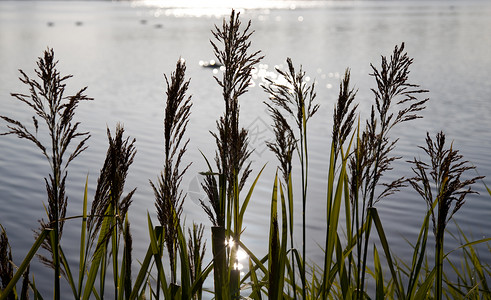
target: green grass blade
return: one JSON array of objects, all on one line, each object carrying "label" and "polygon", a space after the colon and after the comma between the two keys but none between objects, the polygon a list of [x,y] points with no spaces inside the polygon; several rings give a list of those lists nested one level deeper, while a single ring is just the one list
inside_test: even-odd
[{"label": "green grass blade", "polygon": [[[248,254],[249,258],[253,260],[253,261],[256,265],[256,269],[259,268],[264,274],[268,274],[268,270],[265,266],[264,263],[267,259],[268,258],[268,254],[264,255],[266,256],[262,258],[264,259],[259,260],[251,250],[247,248],[247,246],[241,241],[239,241],[239,245],[242,250],[243,250]],[[244,278],[244,279],[247,278],[247,274]]]},{"label": "green grass blade", "polygon": [[143,284],[146,280],[149,273],[151,259],[153,255],[152,247],[150,244],[147,252],[143,261],[141,264],[139,272],[135,280],[129,299],[132,300],[136,299],[139,297],[138,293],[140,290]]},{"label": "green grass blade", "polygon": [[112,217],[113,222],[112,231],[111,245],[112,251],[111,250],[112,255],[113,273],[113,280],[114,286],[115,298],[116,300],[118,296],[120,291],[119,290],[119,284],[118,286],[119,278],[118,261],[119,245],[118,230],[118,226],[116,217]]},{"label": "green grass blade", "polygon": [[338,234],[336,234],[336,256],[337,260],[335,264],[336,272],[332,275],[333,277],[329,279],[329,282],[333,282],[334,284],[334,277],[336,273],[339,273],[339,284],[341,288],[341,292],[343,296],[343,299],[350,299],[348,298],[349,284],[348,275],[346,271],[346,268],[344,263],[346,256],[343,252],[342,248],[341,241]]},{"label": "green grass blade", "polygon": [[[290,242],[290,246],[293,250],[294,246],[294,217],[293,219],[294,212],[293,195],[292,178],[291,171],[288,175],[287,191],[288,201],[289,223]],[[293,294],[293,300],[297,300],[296,289],[296,278],[295,273],[296,273],[294,261],[294,256],[292,251],[291,258],[292,262],[291,266],[291,270],[288,272],[290,280],[290,285],[292,286]]]},{"label": "green grass blade", "polygon": [[417,289],[418,280],[424,259],[426,251],[426,246],[429,227],[429,218],[431,214],[431,211],[428,211],[423,222],[416,244],[414,247],[414,250],[412,264],[410,271],[407,292],[407,299],[412,299]]},{"label": "green grass blade", "polygon": [[[106,240],[106,236],[110,229],[110,223],[108,218],[104,218],[100,230],[95,252],[93,256],[91,265],[89,271],[82,298],[84,300],[88,300],[92,292],[99,268],[106,254],[106,249],[105,245],[107,241]],[[103,268],[101,268],[101,272],[103,272]],[[100,287],[103,289],[103,286]],[[100,279],[103,280],[103,278]]]},{"label": "green grass blade", "polygon": [[384,298],[384,280],[381,263],[380,260],[376,246],[374,244],[374,259],[375,271],[376,291],[376,300],[383,300]]},{"label": "green grass blade", "polygon": [[[336,245],[337,238],[336,237],[341,205],[343,201],[343,195],[346,172],[346,164],[347,160],[343,159],[341,170],[337,183],[336,190],[332,198],[327,198],[328,204],[327,215],[328,227],[326,235],[324,266],[321,293],[321,299],[326,299],[332,284],[331,277],[329,275],[331,267],[333,263],[333,257]],[[330,173],[334,173],[334,152],[332,149],[331,154]],[[333,189],[334,183],[333,185],[334,177],[329,176],[328,188]],[[328,191],[329,194],[333,193]]]},{"label": "green grass blade", "polygon": [[413,299],[417,300],[418,299],[428,299],[431,287],[432,287],[434,278],[435,277],[436,269],[433,269],[426,279],[425,280],[421,285],[418,290]]},{"label": "green grass blade", "polygon": [[386,257],[388,266],[392,276],[393,282],[395,285],[397,297],[401,299],[404,297],[404,289],[399,283],[397,275],[395,271],[394,265],[390,251],[389,245],[385,234],[376,207],[369,207],[368,211],[377,230],[379,237],[381,243]]},{"label": "green grass blade", "polygon": [[484,182],[484,184],[489,195],[491,196],[491,190]]},{"label": "green grass blade", "polygon": [[181,226],[178,223],[177,227],[178,233],[177,239],[178,238],[181,269],[181,283],[182,299],[191,299],[192,295],[191,292],[191,288],[190,277],[191,279],[190,271],[191,267],[187,250],[187,245],[184,234],[183,234]]},{"label": "green grass blade", "polygon": [[455,251],[460,249],[465,248],[479,244],[489,242],[491,241],[491,236],[490,238],[486,238],[470,242],[467,243],[456,248],[452,250],[446,254],[445,254],[444,258],[447,258],[448,255]]},{"label": "green grass blade", "polygon": [[274,300],[279,299],[279,276],[280,278],[279,269],[279,264],[278,266],[280,248],[279,241],[278,231],[277,202],[277,188],[278,184],[277,171],[276,173],[273,186],[271,203],[270,214],[270,223],[269,242],[268,265],[268,298]]},{"label": "green grass blade", "polygon": [[[484,272],[482,262],[479,258],[477,253],[473,246],[475,242],[476,244],[483,243],[479,241],[469,242],[468,238],[465,235],[462,229],[457,225],[460,234],[466,242],[464,249],[464,256],[466,259],[469,258],[474,268],[473,268],[479,277],[479,281],[475,286],[481,285],[483,290],[487,292],[489,297],[490,291],[487,282],[487,278]],[[476,276],[471,276],[472,279]],[[468,268],[469,271],[472,268]]]},{"label": "green grass blade", "polygon": [[123,255],[121,265],[121,269],[119,278],[118,282],[118,286],[120,290],[118,297],[119,300],[124,300],[124,295],[129,296],[131,292],[131,275],[130,277],[131,269],[131,262],[129,267],[127,264],[128,255],[131,255],[130,251],[131,251],[127,244],[127,238],[130,234],[129,230],[128,215],[126,215],[123,232],[124,247],[123,248]]},{"label": "green grass blade", "polygon": [[257,176],[256,177],[248,192],[240,209],[239,218],[239,228],[241,228],[244,214],[251,198],[252,194],[261,174],[265,168],[266,167],[266,163],[261,169]]},{"label": "green grass blade", "polygon": [[34,300],[43,300],[43,298],[42,296],[39,292],[36,286],[35,280],[33,276],[32,282],[31,280],[30,284],[31,288],[33,291]]},{"label": "green grass blade", "polygon": [[76,297],[78,299],[82,290],[82,286],[85,272],[85,267],[86,263],[85,258],[86,252],[85,254],[86,244],[87,222],[87,206],[88,184],[88,174],[86,180],[84,191],[83,202],[83,213],[81,233],[80,249],[79,266],[78,289],[78,293]]},{"label": "green grass blade", "polygon": [[165,270],[163,266],[162,261],[160,257],[160,253],[158,243],[158,237],[152,223],[149,213],[147,212],[148,227],[150,238],[150,242],[153,256],[156,264],[158,273],[158,278],[160,281],[164,295],[167,299],[171,299],[171,292],[167,283],[166,279]]},{"label": "green grass blade", "polygon": [[192,285],[191,288],[191,293],[192,295],[196,294],[199,288],[202,287],[203,284],[206,279],[213,269],[213,265],[211,261],[208,266],[203,270],[195,280]]},{"label": "green grass blade", "polygon": [[283,298],[283,294],[285,278],[285,272],[287,261],[287,253],[288,231],[288,220],[287,215],[286,202],[284,192],[280,182],[280,197],[281,201],[282,221],[281,244],[280,255],[279,260],[280,268],[279,272],[280,278],[280,282],[279,291],[281,294],[281,299]]},{"label": "green grass blade", "polygon": [[[99,293],[104,296],[105,290],[106,275],[107,269],[107,262],[109,253],[108,252],[107,243],[104,243],[101,250],[103,254],[101,258],[99,273]],[[93,286],[92,291],[93,289],[93,293],[96,291],[95,286]]]},{"label": "green grass blade", "polygon": [[256,270],[251,259],[249,257],[249,266],[250,274],[252,285],[252,291],[250,295],[249,294],[249,298],[256,300],[261,300],[261,285],[259,281],[255,270]]},{"label": "green grass blade", "polygon": [[[305,265],[303,264],[303,260],[302,260],[300,255],[297,249],[291,249],[292,252],[295,259],[297,263],[297,265],[301,274],[305,274]],[[301,279],[304,280],[305,280],[305,276],[301,276]],[[304,286],[304,283],[303,284]]]},{"label": "green grass blade", "polygon": [[21,264],[12,278],[0,295],[0,300],[5,300],[9,294],[15,286],[18,281],[22,276],[26,270],[30,263],[33,257],[47,236],[53,230],[47,229],[43,229]]},{"label": "green grass blade", "polygon": [[78,295],[77,288],[73,279],[72,273],[65,255],[63,249],[62,251],[62,247],[60,245],[59,251],[62,265],[63,265],[68,281],[69,285],[71,289],[75,299],[79,298],[78,297]]}]

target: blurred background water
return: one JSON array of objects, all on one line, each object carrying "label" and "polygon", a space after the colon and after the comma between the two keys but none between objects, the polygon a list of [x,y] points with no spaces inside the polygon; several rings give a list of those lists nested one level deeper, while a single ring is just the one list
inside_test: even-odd
[{"label": "blurred background water", "polygon": [[[332,114],[340,80],[346,68],[350,67],[362,118],[366,117],[374,98],[370,88],[375,87],[370,65],[380,66],[380,55],[389,56],[396,45],[405,42],[407,51],[414,60],[409,81],[429,90],[430,101],[421,119],[400,126],[392,131],[391,136],[399,139],[393,155],[403,157],[395,162],[385,181],[412,174],[407,160],[417,157],[425,158],[417,145],[423,145],[427,131],[433,136],[441,130],[466,159],[476,166],[480,175],[491,176],[490,150],[491,146],[491,3],[487,1],[260,1],[210,2],[205,5],[191,1],[155,1],[134,2],[76,1],[0,1],[0,113],[28,123],[32,115],[25,105],[21,105],[10,96],[11,92],[28,93],[18,79],[20,68],[33,77],[36,59],[49,47],[54,49],[61,73],[75,75],[67,83],[67,90],[72,93],[88,85],[87,93],[94,101],[81,103],[75,117],[83,130],[90,131],[89,148],[69,167],[67,187],[69,199],[68,215],[80,215],[85,178],[89,179],[89,198],[93,196],[99,171],[103,163],[107,147],[106,128],[113,130],[118,122],[123,123],[127,135],[136,139],[137,154],[126,182],[127,191],[137,188],[130,214],[135,242],[134,255],[136,259],[142,258],[148,246],[146,212],[155,218],[154,199],[149,180],[156,181],[163,165],[163,125],[165,90],[164,73],[169,75],[180,57],[186,60],[193,105],[187,136],[191,139],[185,161],[193,163],[183,179],[183,190],[188,193],[184,213],[188,226],[194,221],[211,225],[196,200],[203,194],[198,173],[207,169],[199,150],[210,158],[214,157],[215,146],[209,131],[215,131],[215,121],[224,112],[221,91],[212,76],[220,76],[220,71],[201,67],[199,62],[215,59],[209,41],[212,37],[211,28],[229,14],[232,6],[240,11],[243,23],[252,20],[252,50],[261,50],[265,58],[255,71],[250,90],[241,100],[241,124],[250,131],[254,175],[267,163],[245,216],[243,241],[260,256],[266,253],[271,189],[277,163],[273,155],[266,149],[265,142],[272,137],[271,121],[262,102],[268,99],[261,87],[265,77],[276,78],[275,67],[283,68],[287,57],[291,57],[297,68],[302,65],[311,82],[316,82],[317,100],[321,107],[309,125],[310,170],[307,215],[308,262],[321,264],[323,255],[319,245],[324,243],[326,186]],[[30,142],[10,136],[0,138],[0,223],[6,228],[14,253],[14,262],[19,263],[33,242],[32,231],[45,216],[43,207],[46,197],[43,177],[49,173],[48,164]],[[415,241],[426,210],[426,203],[409,187],[377,204],[392,249],[396,256],[409,259],[411,251],[405,239]],[[469,236],[475,239],[489,237],[491,233],[491,199],[480,181],[474,187],[481,195],[469,195],[467,202],[454,218]],[[62,244],[72,263],[77,261],[80,220],[66,223]],[[52,288],[51,272],[35,262],[31,269],[44,295],[50,295]],[[484,246],[480,253],[484,263],[491,263],[491,252]],[[296,225],[301,229],[301,203],[297,201]],[[445,250],[449,251],[459,244],[447,236]],[[456,233],[456,226],[451,222],[448,229]],[[3,122],[0,133],[7,131]],[[298,177],[293,184],[300,188]]]}]

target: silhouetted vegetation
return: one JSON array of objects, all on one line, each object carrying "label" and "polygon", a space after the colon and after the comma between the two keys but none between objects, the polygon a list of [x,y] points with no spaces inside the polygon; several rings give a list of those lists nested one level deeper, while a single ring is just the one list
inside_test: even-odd
[{"label": "silhouetted vegetation", "polygon": [[[251,51],[251,21],[243,26],[238,13],[232,11],[230,18],[214,29],[211,45],[218,61],[225,68],[222,78],[215,78],[222,91],[224,110],[210,136],[217,146],[213,161],[202,155],[208,167],[201,174],[204,178],[203,188],[207,197],[199,201],[211,224],[211,261],[205,262],[207,247],[203,224],[184,225],[182,208],[187,195],[180,184],[190,165],[182,165],[190,140],[186,138],[187,125],[192,115],[192,98],[187,93],[191,81],[187,79],[185,62],[179,59],[170,77],[165,76],[166,88],[163,155],[164,165],[156,183],[149,181],[154,193],[158,223],[155,227],[149,214],[147,220],[150,240],[143,260],[137,264],[132,261],[133,242],[128,216],[136,188],[124,195],[125,180],[136,153],[136,140],[124,136],[124,128],[118,124],[113,135],[107,128],[109,146],[89,212],[88,189],[86,181],[82,214],[78,217],[66,217],[68,200],[64,191],[68,164],[86,149],[89,133],[79,131],[80,123],[73,121],[78,103],[90,99],[83,88],[74,96],[64,96],[65,82],[72,76],[61,76],[57,70],[53,50],[48,48],[38,62],[36,74],[40,81],[33,80],[22,71],[20,80],[27,86],[28,94],[12,93],[13,97],[28,106],[34,112],[32,129],[8,116],[1,116],[8,130],[1,135],[13,135],[33,142],[49,162],[52,173],[45,179],[47,192],[47,218],[36,232],[34,244],[20,265],[14,264],[6,230],[0,231],[0,299],[26,299],[30,295],[42,299],[28,266],[37,253],[42,262],[54,269],[54,299],[60,299],[60,278],[64,278],[76,299],[101,299],[109,293],[117,299],[202,299],[206,291],[216,299],[298,299],[468,299],[491,299],[489,284],[491,266],[479,258],[475,245],[489,242],[490,238],[471,241],[460,231],[462,262],[451,261],[445,252],[443,240],[447,223],[462,206],[468,194],[476,193],[473,187],[484,177],[468,175],[474,168],[454,149],[445,145],[445,133],[439,132],[434,140],[427,133],[426,146],[420,147],[429,157],[410,160],[414,178],[400,178],[388,183],[382,180],[398,157],[393,154],[398,138],[391,136],[391,130],[400,124],[417,121],[428,100],[424,95],[427,91],[409,81],[409,69],[413,61],[404,50],[404,43],[395,47],[390,57],[382,56],[380,67],[372,66],[374,100],[368,120],[360,120],[349,68],[341,79],[338,99],[333,105],[333,126],[328,160],[326,231],[323,247],[324,259],[322,266],[306,264],[306,209],[309,173],[308,121],[319,114],[315,85],[305,82],[306,73],[287,58],[288,70],[277,70],[282,81],[268,80],[264,86],[266,107],[271,117],[274,139],[267,144],[279,162],[272,189],[267,255],[259,258],[240,239],[244,229],[243,218],[265,166],[253,177],[248,131],[240,125],[240,98],[247,92],[253,68],[263,58],[260,51]],[[396,257],[392,252],[375,204],[408,184],[427,202],[427,213],[421,217],[422,223],[417,241],[410,241],[414,254],[410,261]],[[78,266],[71,266],[66,258],[61,241],[63,224],[69,219],[81,219],[80,248]],[[296,249],[293,214],[302,206],[302,249]],[[248,254],[249,271],[241,276],[237,256],[240,248]],[[436,243],[434,253],[426,248],[431,218]],[[301,191],[295,192],[291,175],[300,171]],[[375,290],[366,290],[367,277],[373,278]],[[47,133],[51,143],[45,146],[39,134]],[[204,288],[206,278],[213,280],[213,287]],[[46,249],[50,256],[39,255],[40,248]],[[372,256],[369,252],[369,243],[374,243]],[[299,170],[292,163],[298,156]],[[384,252],[383,262],[377,246]],[[444,261],[451,267],[443,271]],[[434,263],[427,262],[429,257],[435,257]],[[169,262],[164,262],[164,248]]]}]

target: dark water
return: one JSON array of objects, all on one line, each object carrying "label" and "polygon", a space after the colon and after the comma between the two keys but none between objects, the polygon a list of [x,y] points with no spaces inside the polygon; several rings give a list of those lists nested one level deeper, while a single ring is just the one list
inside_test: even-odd
[{"label": "dark water", "polygon": [[[287,56],[298,66],[302,64],[311,81],[317,81],[317,98],[321,108],[310,124],[309,143],[311,167],[309,181],[308,224],[309,258],[313,263],[322,261],[322,252],[316,244],[324,244],[326,184],[332,113],[340,79],[346,68],[350,66],[362,117],[366,117],[373,100],[370,88],[375,87],[369,64],[380,65],[380,55],[390,55],[395,45],[405,42],[407,51],[414,59],[410,80],[429,90],[430,101],[422,119],[395,128],[391,135],[400,139],[393,154],[404,157],[394,164],[394,170],[387,175],[386,180],[411,175],[410,165],[404,161],[424,155],[416,146],[423,145],[427,131],[434,135],[441,129],[481,175],[490,176],[491,122],[491,4],[485,1],[293,2],[261,2],[253,9],[242,10],[243,21],[252,20],[253,35],[252,48],[262,50],[265,58],[258,68],[253,86],[241,101],[241,124],[250,130],[254,174],[268,162],[245,217],[244,242],[259,255],[266,253],[267,229],[272,184],[276,163],[273,155],[266,150],[264,142],[271,137],[270,121],[263,103],[267,98],[260,87],[264,76],[275,77],[274,67],[284,65]],[[165,5],[123,2],[19,2],[1,1],[0,9],[0,113],[28,123],[31,113],[9,96],[10,92],[28,92],[17,79],[19,68],[32,75],[36,60],[48,46],[54,48],[61,73],[75,75],[68,82],[68,90],[72,92],[88,85],[87,93],[94,101],[80,104],[75,118],[82,122],[81,129],[92,132],[89,147],[70,167],[68,177],[69,215],[80,215],[85,177],[89,177],[89,196],[93,197],[98,173],[103,163],[107,146],[106,126],[113,130],[118,122],[123,123],[128,135],[137,139],[137,155],[126,183],[127,191],[138,187],[130,213],[135,239],[134,252],[137,259],[143,257],[148,244],[146,216],[147,211],[155,218],[154,199],[148,180],[157,180],[163,161],[163,140],[164,74],[170,74],[180,56],[186,60],[194,105],[187,135],[191,140],[185,162],[193,162],[183,181],[183,190],[190,192],[185,207],[186,225],[196,221],[211,224],[195,202],[200,194],[198,172],[207,170],[199,149],[211,158],[214,154],[214,143],[209,131],[215,129],[215,121],[224,110],[220,90],[213,78],[213,70],[199,67],[199,61],[214,59],[210,42],[213,24],[221,24],[221,14],[229,10],[218,5],[200,9],[180,8],[169,2]],[[32,230],[38,227],[37,220],[44,217],[44,178],[49,173],[48,164],[30,143],[13,137],[0,137],[0,222],[7,230],[15,254],[14,261],[19,263],[32,243]],[[405,238],[415,242],[427,205],[408,187],[399,193],[377,204],[394,253],[403,259],[411,253]],[[489,237],[491,222],[491,199],[481,182],[474,187],[482,195],[472,195],[454,218],[465,231],[475,239]],[[78,257],[79,221],[70,221],[65,228],[63,247],[74,263]],[[35,264],[33,270],[38,284],[50,296],[51,272]],[[491,253],[485,247],[481,253],[484,263],[491,263]],[[446,238],[446,252],[459,245],[450,238]],[[455,224],[449,224],[449,230],[455,232]]]}]

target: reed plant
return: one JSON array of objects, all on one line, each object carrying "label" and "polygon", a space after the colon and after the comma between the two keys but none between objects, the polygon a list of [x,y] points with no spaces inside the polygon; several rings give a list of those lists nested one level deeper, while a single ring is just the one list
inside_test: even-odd
[{"label": "reed plant", "polygon": [[[182,178],[190,165],[180,167],[190,139],[183,140],[191,112],[192,105],[191,96],[186,95],[190,81],[185,79],[186,66],[183,59],[179,59],[176,64],[176,70],[170,75],[170,80],[164,75],[167,88],[166,93],[167,97],[166,101],[164,123],[164,152],[165,156],[164,169],[161,173],[157,184],[150,182],[154,192],[156,200],[155,204],[160,225],[155,231],[161,238],[155,236],[159,254],[154,256],[157,261],[157,281],[156,298],[160,298],[160,292],[162,288],[166,298],[201,299],[202,295],[203,273],[202,267],[206,244],[202,241],[203,237],[204,227],[193,223],[192,229],[188,228],[188,240],[185,239],[185,230],[181,220],[182,208],[186,196],[181,187]],[[165,281],[165,273],[163,265],[160,261],[164,247],[167,248],[170,270],[171,281],[169,285]],[[181,286],[177,281],[178,270],[181,274]]]},{"label": "reed plant", "polygon": [[[88,300],[93,291],[93,287],[97,274],[99,278],[99,294],[104,296],[105,282],[108,266],[112,263],[114,291],[115,299],[121,298],[125,291],[122,287],[122,280],[127,280],[126,276],[131,273],[131,264],[127,261],[131,255],[131,249],[132,241],[127,214],[132,201],[132,197],[135,192],[136,188],[123,197],[124,187],[129,168],[133,161],[136,151],[134,145],[135,139],[123,138],[124,130],[122,126],[118,124],[113,138],[108,128],[107,133],[109,145],[104,164],[99,176],[96,190],[90,213],[87,219],[87,248],[86,255],[91,249],[93,253],[89,265],[85,260],[88,276],[82,295],[81,290],[75,295]],[[123,245],[123,263],[121,269],[118,257],[120,252],[121,236]],[[79,274],[79,283],[84,278],[83,274]],[[82,259],[79,265],[84,265]],[[78,270],[84,270],[80,266]],[[82,237],[86,234],[82,232]]]},{"label": "reed plant", "polygon": [[[267,103],[269,113],[274,121],[273,128],[275,139],[273,142],[267,142],[268,148],[274,153],[278,160],[283,182],[287,188],[288,210],[288,231],[290,239],[291,258],[291,262],[295,262],[294,247],[294,220],[293,215],[294,209],[292,180],[292,165],[293,153],[296,148],[296,142],[294,133],[287,120],[279,110]],[[292,288],[293,298],[296,299],[296,272],[295,263],[291,263],[290,284]],[[284,262],[287,262],[286,257]],[[272,213],[275,213],[274,209]]]},{"label": "reed plant", "polygon": [[[38,80],[30,78],[24,71],[20,70],[20,81],[27,86],[29,94],[15,93],[10,94],[16,99],[33,110],[33,128],[29,128],[19,121],[0,114],[0,118],[7,122],[9,131],[0,135],[15,135],[19,138],[28,140],[37,146],[50,165],[51,173],[45,180],[47,195],[47,221],[41,219],[40,228],[36,233],[38,237],[43,229],[53,229],[53,233],[43,242],[42,247],[48,251],[52,257],[40,256],[41,261],[54,269],[54,298],[59,300],[61,271],[59,250],[68,201],[65,191],[65,185],[67,174],[67,169],[71,161],[86,149],[86,142],[90,136],[88,132],[80,132],[79,127],[80,123],[72,121],[78,104],[83,101],[92,100],[84,94],[87,88],[83,88],[74,95],[66,96],[65,92],[66,82],[72,75],[62,76],[58,70],[53,49],[47,49],[38,60],[35,72]],[[47,134],[49,142],[43,137],[37,135],[40,130],[42,134]]]},{"label": "reed plant", "polygon": [[[333,122],[331,146],[327,185],[327,207],[326,220],[327,226],[324,251],[325,254],[320,295],[322,299],[327,299],[330,290],[334,283],[334,277],[331,271],[333,268],[337,270],[341,283],[341,291],[344,298],[351,298],[352,294],[348,287],[348,280],[351,268],[346,269],[344,261],[346,255],[351,256],[350,251],[342,251],[338,234],[338,226],[342,204],[344,200],[346,220],[347,249],[353,246],[353,230],[351,222],[348,187],[348,158],[350,154],[352,145],[354,124],[356,117],[356,112],[358,105],[354,101],[357,91],[350,87],[350,70],[347,69],[339,87],[339,96],[333,112]],[[350,141],[347,146],[346,141]]]},{"label": "reed plant", "polygon": [[463,179],[464,173],[476,168],[463,159],[463,156],[459,154],[458,150],[454,150],[452,145],[447,150],[445,147],[445,135],[442,131],[436,134],[436,140],[433,141],[428,132],[426,139],[426,147],[421,147],[430,158],[430,162],[426,163],[419,159],[414,158],[411,162],[414,166],[413,171],[417,175],[409,180],[413,187],[421,196],[426,202],[429,208],[437,207],[431,210],[431,218],[433,225],[433,231],[435,238],[435,266],[436,270],[435,289],[435,299],[442,299],[443,266],[444,256],[444,239],[445,229],[448,222],[452,217],[462,206],[465,202],[465,198],[468,194],[477,193],[470,188],[474,183],[484,177],[478,176],[467,179]]},{"label": "reed plant", "polygon": [[[357,299],[361,299],[364,292],[365,282],[367,255],[373,215],[376,211],[373,204],[397,191],[404,186],[404,178],[400,178],[388,183],[380,181],[384,174],[392,169],[390,164],[399,158],[391,154],[398,140],[392,139],[389,134],[392,128],[398,125],[421,117],[418,113],[425,108],[425,104],[429,99],[419,100],[417,96],[428,91],[419,88],[419,86],[408,82],[409,68],[413,61],[404,50],[404,42],[400,46],[396,46],[390,58],[383,56],[380,69],[371,65],[377,88],[371,88],[375,98],[375,103],[372,107],[370,116],[366,123],[365,128],[356,140],[354,154],[351,159],[350,164],[351,173],[356,175],[351,179],[350,195],[357,228],[364,228],[357,236],[356,248],[358,261],[356,265],[357,273]],[[384,188],[376,197],[376,191],[379,184]]]},{"label": "reed plant", "polygon": [[[251,172],[251,165],[248,159],[252,152],[249,147],[248,131],[239,125],[239,98],[247,92],[251,78],[251,72],[254,67],[262,58],[260,51],[250,52],[250,40],[252,33],[250,20],[244,28],[239,18],[240,14],[232,10],[229,20],[224,19],[221,29],[217,25],[212,33],[215,39],[211,44],[218,62],[224,66],[223,78],[214,77],[221,89],[225,107],[224,115],[217,122],[217,132],[212,134],[215,140],[217,148],[215,161],[218,172],[213,172],[210,163],[208,172],[204,173],[206,177],[204,186],[211,208],[202,199],[201,204],[213,223],[212,234],[212,245],[214,260],[215,295],[217,299],[237,298],[240,292],[238,262],[236,258],[242,227],[243,216],[252,194],[256,179],[244,200],[240,200],[240,194]],[[215,177],[218,176],[218,183]]]},{"label": "reed plant", "polygon": [[[273,117],[278,134],[286,135],[287,141],[279,141],[276,148],[283,147],[282,143],[294,141],[298,144],[293,148],[296,148],[300,160],[302,185],[302,260],[299,264],[301,269],[300,272],[302,284],[302,297],[306,298],[306,285],[305,272],[306,240],[306,231],[305,214],[307,201],[308,179],[308,148],[307,127],[308,121],[317,111],[320,105],[313,103],[316,97],[315,88],[315,83],[308,85],[305,79],[305,73],[302,68],[297,72],[294,67],[292,60],[287,58],[288,71],[284,71],[278,68],[277,71],[286,83],[284,84],[267,79],[269,84],[262,86],[269,96],[270,102],[266,102],[268,109]],[[285,157],[280,160],[282,166],[285,183],[290,185],[288,195],[292,194],[289,176],[289,170],[291,163],[291,153],[293,149],[286,148],[284,153],[279,152],[275,147],[270,147],[277,156],[282,153]],[[292,117],[298,130],[299,139],[297,140],[293,134],[292,126],[285,121],[288,117]],[[293,217],[290,213],[290,223],[293,224]],[[288,203],[292,203],[292,198],[290,198]],[[294,208],[290,205],[290,212]],[[276,141],[282,136],[277,136]]]}]

